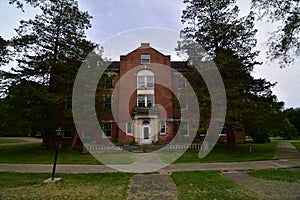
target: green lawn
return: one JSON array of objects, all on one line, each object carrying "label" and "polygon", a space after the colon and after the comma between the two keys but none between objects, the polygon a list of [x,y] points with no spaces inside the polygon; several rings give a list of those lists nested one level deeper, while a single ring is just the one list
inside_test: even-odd
[{"label": "green lawn", "polygon": [[[18,164],[22,163],[29,164],[52,164],[54,159],[55,149],[48,149],[43,146],[39,144],[33,144],[31,145],[27,145],[5,146],[0,146],[0,163],[14,163]],[[102,164],[88,153],[83,153],[79,150],[72,150],[68,148],[61,148],[59,151],[57,163],[60,164]]]},{"label": "green lawn", "polygon": [[219,171],[197,171],[193,172],[178,172],[172,173],[171,177],[172,177],[174,181],[177,186],[178,191],[180,200],[186,200],[213,199],[217,200],[230,199],[238,200],[239,199],[243,200],[250,199],[258,199],[258,197],[251,191],[247,189],[247,188],[221,176]]},{"label": "green lawn", "polygon": [[299,152],[300,150],[300,142],[292,142],[292,143],[298,150]]},{"label": "green lawn", "polygon": [[[188,151],[177,160],[173,163],[192,163],[215,162],[239,162],[246,161],[263,160],[272,159],[275,153],[277,142],[273,142],[266,144],[252,144],[252,153],[249,153],[249,144],[238,144],[237,150],[233,151],[229,150],[226,144],[217,144],[210,154],[202,159],[198,159],[198,151]],[[32,145],[1,146],[0,147],[0,163],[16,163],[49,164],[53,164],[55,149],[48,149],[38,144],[34,144]],[[88,153],[84,153],[80,150],[72,150],[66,147],[60,149],[58,157],[58,163],[61,164],[102,164]],[[124,160],[124,164],[133,162],[133,157],[128,157],[128,154]],[[118,159],[123,156],[117,156]],[[112,162],[114,162],[113,157],[112,156]]]},{"label": "green lawn", "polygon": [[[266,144],[254,144],[248,143],[238,144],[237,149],[233,151],[228,149],[227,144],[217,144],[211,152],[207,156],[200,160],[198,156],[198,151],[190,150],[185,153],[177,160],[173,163],[193,163],[216,162],[232,162],[255,161],[272,159],[275,154],[277,146],[277,141],[273,141]],[[249,145],[251,144],[252,148],[252,153],[249,153]]]},{"label": "green lawn", "polygon": [[266,170],[261,170],[249,172],[249,175],[254,176],[258,178],[261,178],[269,180],[274,180],[292,182],[300,182],[300,172],[298,171],[294,171],[286,169],[264,169]]},{"label": "green lawn", "polygon": [[43,183],[43,181],[49,178],[49,174],[16,173],[6,173],[0,172],[0,199],[33,199],[38,200],[51,199],[55,200],[66,199],[70,199],[74,200],[79,199],[92,199],[115,200],[122,200],[127,198],[128,194],[128,185],[133,174],[123,173],[111,173],[89,174],[57,174],[62,180],[55,183]]},{"label": "green lawn", "polygon": [[8,139],[4,138],[6,139],[0,138],[0,144],[4,144],[15,143],[19,143],[24,142],[24,140],[16,139]]}]

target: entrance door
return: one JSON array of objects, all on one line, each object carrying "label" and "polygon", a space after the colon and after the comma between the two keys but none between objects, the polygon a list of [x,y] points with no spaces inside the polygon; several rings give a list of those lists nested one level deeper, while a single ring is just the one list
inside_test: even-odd
[{"label": "entrance door", "polygon": [[142,143],[145,144],[150,144],[152,143],[151,136],[151,131],[150,124],[148,123],[143,123],[142,128]]}]

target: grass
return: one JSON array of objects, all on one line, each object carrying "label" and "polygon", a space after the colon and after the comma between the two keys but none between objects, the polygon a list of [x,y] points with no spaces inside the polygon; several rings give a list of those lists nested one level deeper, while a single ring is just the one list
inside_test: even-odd
[{"label": "grass", "polygon": [[244,200],[249,199],[258,199],[258,197],[251,191],[245,187],[234,182],[221,176],[219,171],[196,171],[192,172],[178,172],[172,173],[171,177],[174,181],[177,187],[179,195],[179,199],[183,200],[214,199],[216,200],[221,199],[221,200],[226,199],[232,199],[236,200],[240,199]]},{"label": "grass", "polygon": [[[234,151],[229,150],[226,144],[217,144],[209,155],[202,159],[198,159],[198,151],[190,150],[186,152],[177,160],[173,163],[193,163],[216,162],[237,162],[273,159],[276,150],[277,142],[273,142],[266,144],[252,144],[252,153],[249,153],[249,144],[238,144],[237,149]],[[53,164],[55,149],[48,149],[38,144],[33,144],[31,145],[1,146],[0,147],[0,163],[30,164]],[[58,159],[58,164],[102,164],[89,153],[84,153],[80,150],[72,150],[66,147],[59,150]],[[126,156],[119,155],[118,153],[114,153],[113,157],[108,154],[101,154],[101,158],[105,159],[106,163],[119,163],[128,164],[134,161],[134,156],[126,154]],[[163,161],[164,159],[164,155],[160,155]],[[171,152],[171,156],[175,153]]]},{"label": "grass", "polygon": [[[6,146],[0,146],[0,163],[5,163],[26,164],[52,164],[54,159],[55,149],[49,149],[39,144],[34,144],[30,145],[26,145]],[[57,163],[60,164],[102,164],[88,153],[83,153],[79,150],[72,150],[68,148],[61,148],[59,151]]]},{"label": "grass", "polygon": [[264,169],[266,170],[261,170],[249,172],[249,175],[259,178],[261,178],[269,180],[274,180],[290,182],[300,182],[300,172],[286,169]]},{"label": "grass", "polygon": [[292,142],[292,143],[298,150],[299,152],[300,150],[300,142]]},{"label": "grass", "polygon": [[[277,141],[273,141],[266,144],[261,144],[243,143],[237,145],[237,149],[233,151],[228,148],[227,144],[217,144],[214,148],[205,158],[199,159],[198,155],[198,151],[190,150],[186,152],[177,160],[173,163],[196,163],[219,162],[238,162],[253,161],[266,160],[273,159],[276,151],[277,145]],[[252,153],[249,153],[249,145],[253,146],[252,147]]]},{"label": "grass", "polygon": [[34,199],[38,200],[49,199],[70,199],[74,200],[79,199],[93,199],[122,200],[127,198],[128,194],[128,185],[133,174],[123,173],[111,173],[89,174],[58,174],[57,177],[63,178],[60,182],[44,184],[43,181],[49,178],[49,174],[16,173],[8,173],[0,172],[0,199]]},{"label": "grass", "polygon": [[15,143],[19,143],[24,142],[24,140],[16,139],[6,139],[0,138],[0,144],[4,144]]}]

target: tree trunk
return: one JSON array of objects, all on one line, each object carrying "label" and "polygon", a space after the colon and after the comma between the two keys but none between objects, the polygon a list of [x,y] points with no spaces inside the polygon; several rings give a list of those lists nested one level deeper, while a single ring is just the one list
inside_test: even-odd
[{"label": "tree trunk", "polygon": [[234,131],[230,129],[229,128],[226,132],[227,140],[227,142],[229,149],[234,150],[236,149],[236,141]]},{"label": "tree trunk", "polygon": [[77,131],[76,133],[75,131],[72,141],[71,149],[75,149],[77,143],[78,137]]}]

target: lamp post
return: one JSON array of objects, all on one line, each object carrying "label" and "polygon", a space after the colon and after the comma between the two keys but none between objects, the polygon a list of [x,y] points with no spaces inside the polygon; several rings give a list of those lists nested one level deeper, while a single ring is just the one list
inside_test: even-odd
[{"label": "lamp post", "polygon": [[57,141],[55,155],[53,168],[52,173],[52,180],[51,178],[52,182],[54,179],[56,167],[57,158],[60,144],[62,136],[63,130],[60,126],[55,132],[56,132],[57,136]]}]

